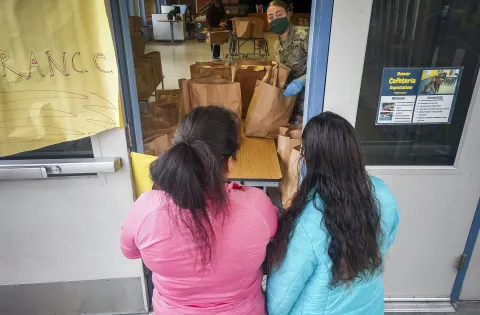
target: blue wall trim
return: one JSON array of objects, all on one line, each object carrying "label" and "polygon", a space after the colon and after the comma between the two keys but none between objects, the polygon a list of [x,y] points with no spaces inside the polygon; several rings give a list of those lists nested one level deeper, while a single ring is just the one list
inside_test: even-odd
[{"label": "blue wall trim", "polygon": [[130,133],[132,140],[131,151],[143,153],[143,142],[141,128],[140,115],[138,102],[134,68],[132,50],[128,20],[128,1],[111,0],[110,4],[112,16],[113,32],[116,53],[119,72],[119,77],[121,85],[121,92],[124,110],[125,122],[130,127]]},{"label": "blue wall trim", "polygon": [[477,238],[479,233],[480,227],[480,200],[479,200],[472,223],[467,239],[465,247],[463,254],[467,256],[465,262],[463,269],[458,272],[456,277],[450,298],[451,302],[455,303],[459,300],[461,292],[462,287],[467,273],[468,268],[474,249]]},{"label": "blue wall trim", "polygon": [[307,80],[305,96],[304,115],[304,122],[323,112],[323,106],[325,87],[329,48],[331,26],[334,0],[313,0],[312,6],[309,41],[310,43],[310,48],[308,56],[307,69]]}]

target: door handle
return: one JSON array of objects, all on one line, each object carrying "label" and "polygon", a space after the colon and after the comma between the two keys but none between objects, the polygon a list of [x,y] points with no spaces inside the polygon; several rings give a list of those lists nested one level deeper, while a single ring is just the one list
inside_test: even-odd
[{"label": "door handle", "polygon": [[122,166],[121,159],[118,157],[114,158],[95,158],[73,159],[59,159],[37,160],[6,160],[0,161],[0,181],[22,180],[35,179],[45,179],[61,175],[79,175],[86,174],[109,173],[117,172]]},{"label": "door handle", "polygon": [[42,179],[47,178],[47,172],[45,167],[22,167],[14,168],[4,167],[0,167],[0,181],[11,180],[17,180],[38,179]]}]

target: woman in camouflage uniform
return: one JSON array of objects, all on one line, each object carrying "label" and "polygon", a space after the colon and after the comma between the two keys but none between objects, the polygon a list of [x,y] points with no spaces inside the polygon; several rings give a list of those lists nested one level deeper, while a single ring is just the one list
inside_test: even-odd
[{"label": "woman in camouflage uniform", "polygon": [[285,96],[290,96],[298,94],[296,104],[296,113],[303,114],[304,90],[306,80],[307,58],[308,49],[309,29],[308,27],[295,26],[289,22],[290,15],[287,9],[287,5],[282,0],[274,0],[268,5],[267,14],[270,30],[274,33],[280,35],[275,44],[275,58],[277,62],[284,64],[291,69],[290,75],[287,81],[287,86],[285,92]]}]

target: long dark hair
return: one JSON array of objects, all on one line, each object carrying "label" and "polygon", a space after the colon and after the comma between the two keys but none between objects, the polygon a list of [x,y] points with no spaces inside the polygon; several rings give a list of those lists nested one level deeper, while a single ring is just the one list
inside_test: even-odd
[{"label": "long dark hair", "polygon": [[381,267],[382,263],[380,244],[382,237],[379,208],[378,203],[373,193],[371,180],[367,174],[358,139],[352,125],[345,119],[333,113],[326,112],[313,118],[307,123],[302,136],[302,150],[301,155],[306,167],[306,173],[294,198],[290,207],[279,222],[278,230],[269,252],[269,269],[278,267],[284,258],[287,247],[298,219],[306,205],[312,200],[316,209],[323,212],[323,222],[318,223],[324,225],[330,236],[327,240],[328,254],[332,262],[330,287],[344,284],[348,285],[358,277],[370,277]]},{"label": "long dark hair", "polygon": [[226,161],[231,157],[235,158],[239,145],[239,120],[234,113],[224,108],[215,106],[198,107],[182,118],[177,128],[172,147],[151,164],[150,171],[155,189],[161,190],[170,196],[176,206],[174,211],[180,211],[174,215],[189,229],[203,267],[211,262],[213,245],[215,241],[215,237],[211,221],[221,215],[225,218],[228,210],[228,202],[225,188],[226,178]]}]

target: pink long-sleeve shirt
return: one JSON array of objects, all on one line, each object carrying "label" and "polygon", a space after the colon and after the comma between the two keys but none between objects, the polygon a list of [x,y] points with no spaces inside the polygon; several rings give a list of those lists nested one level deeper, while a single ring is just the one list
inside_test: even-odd
[{"label": "pink long-sleeve shirt", "polygon": [[201,260],[195,252],[195,246],[189,231],[182,223],[178,223],[177,211],[168,195],[158,190],[146,192],[134,203],[121,231],[121,250],[126,257],[131,259],[140,258],[153,273],[154,292],[153,303],[155,314],[195,315],[210,314],[266,315],[265,304],[262,288],[262,275],[261,266],[266,254],[266,246],[277,230],[277,210],[263,191],[255,188],[241,187],[235,183],[227,184],[228,204],[228,216],[212,220],[216,239],[212,254],[212,262],[205,267],[201,267]]}]

